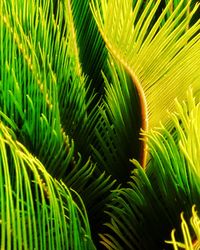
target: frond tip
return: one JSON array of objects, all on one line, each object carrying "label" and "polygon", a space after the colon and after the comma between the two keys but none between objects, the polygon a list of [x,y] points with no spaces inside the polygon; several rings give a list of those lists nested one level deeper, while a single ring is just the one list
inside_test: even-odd
[{"label": "frond tip", "polygon": [[193,88],[192,90],[191,86],[187,92],[187,100],[181,103],[177,100],[175,100],[175,106],[178,113],[179,114],[174,114],[172,115],[172,119],[177,129],[177,134],[178,134],[180,138],[179,142],[179,146],[183,154],[187,160],[189,165],[196,175],[200,176],[200,161],[199,163],[200,147],[199,127],[200,121],[200,102],[198,102],[193,93]]},{"label": "frond tip", "polygon": [[200,219],[197,213],[196,207],[197,206],[193,205],[192,210],[192,216],[190,219],[190,223],[194,231],[194,233],[192,234],[186,221],[182,212],[181,215],[181,226],[184,243],[180,242],[177,241],[175,235],[175,229],[172,230],[171,235],[172,240],[170,241],[165,241],[166,243],[174,245],[173,246],[174,250],[182,249],[189,250],[198,250],[200,247]]}]

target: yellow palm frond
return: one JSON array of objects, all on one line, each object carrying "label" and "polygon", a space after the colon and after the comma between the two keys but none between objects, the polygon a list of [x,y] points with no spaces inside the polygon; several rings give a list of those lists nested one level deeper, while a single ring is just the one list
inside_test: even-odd
[{"label": "yellow palm frond", "polygon": [[[139,0],[134,6],[132,0],[123,1],[119,0],[92,0],[91,5],[92,10],[100,31],[109,51],[118,62],[123,65],[126,70],[131,76],[133,83],[136,87],[142,109],[141,113],[142,117],[142,129],[147,130],[159,125],[160,122],[167,123],[168,119],[166,113],[168,109],[172,113],[175,109],[173,100],[177,97],[181,100],[185,99],[185,94],[189,85],[193,85],[194,93],[200,89],[200,53],[200,34],[196,34],[200,31],[200,20],[190,27],[189,24],[198,7],[198,4],[188,13],[188,8],[191,4],[191,0],[185,5],[183,0],[178,5],[173,11],[171,8],[173,1],[169,1],[156,21],[154,21],[154,16],[160,5],[160,1],[149,0],[141,14],[140,8],[143,1]],[[170,11],[170,16],[165,20]]]}]

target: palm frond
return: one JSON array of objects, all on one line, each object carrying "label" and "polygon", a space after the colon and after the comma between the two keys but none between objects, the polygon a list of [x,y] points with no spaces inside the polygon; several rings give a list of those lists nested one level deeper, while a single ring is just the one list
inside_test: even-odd
[{"label": "palm frond", "polygon": [[[173,1],[169,1],[167,5],[158,18],[153,24],[154,16],[159,7],[160,1],[149,1],[141,14],[140,7],[143,1],[139,1],[132,7],[133,0],[125,1],[120,1],[93,0],[91,3],[92,10],[100,31],[110,52],[116,60],[122,64],[127,72],[131,75],[132,81],[137,90],[141,106],[142,125],[141,126],[143,130],[147,130],[159,125],[160,121],[166,124],[166,107],[171,113],[174,109],[174,105],[172,101],[176,97],[184,100],[186,91],[189,85],[193,86],[195,92],[199,90],[199,68],[200,62],[198,53],[200,45],[199,36],[200,20],[190,27],[188,26],[194,14],[198,8],[198,4],[188,14],[188,6],[192,5],[190,0],[186,6],[183,0],[182,0],[175,9],[171,11],[171,15],[165,20],[167,14]],[[144,166],[146,161],[144,156]]]},{"label": "palm frond", "polygon": [[[145,172],[135,160],[133,162],[138,168],[133,172],[132,181],[129,188],[120,189],[115,192],[115,196],[107,211],[111,219],[106,225],[108,229],[102,236],[102,243],[109,249],[157,249],[164,248],[164,241],[170,233],[171,228],[177,228],[179,224],[178,217],[182,210],[188,218],[192,204],[196,204],[199,209],[199,195],[200,191],[199,186],[200,177],[197,168],[199,164],[195,165],[199,149],[198,142],[191,150],[190,141],[199,134],[199,122],[200,113],[199,104],[189,90],[187,101],[180,104],[176,100],[177,113],[169,115],[173,121],[174,129],[169,131],[163,126],[159,129],[147,133],[149,149],[151,154],[151,159]],[[177,237],[181,238],[180,231]]]},{"label": "palm frond", "polygon": [[94,91],[98,97],[97,100],[100,98],[103,93],[104,89],[104,82],[101,71],[103,70],[106,71],[107,69],[107,50],[105,46],[104,42],[100,34],[89,5],[90,1],[88,0],[68,0],[67,3],[70,8],[68,7],[71,11],[72,19],[72,23],[76,39],[74,41],[77,45],[77,49],[82,69],[83,73],[87,75],[88,77],[87,85],[89,85],[89,97]]},{"label": "palm frond", "polygon": [[135,93],[135,89],[132,83],[129,75],[110,58],[109,64],[109,73],[104,74],[105,86],[105,96],[103,104],[99,107],[100,112],[100,116],[95,128],[96,128],[96,135],[98,139],[95,145],[93,145],[94,155],[94,159],[98,162],[100,166],[104,167],[108,173],[109,173],[121,182],[126,182],[130,176],[132,166],[129,161],[130,158],[134,158],[139,159],[140,147],[139,135],[141,122],[140,121],[140,108],[137,96]]},{"label": "palm frond", "polygon": [[[180,102],[186,96],[185,91],[190,84],[198,98],[200,91],[199,56],[200,42],[199,38],[200,20],[194,21],[199,5],[192,7],[193,1],[182,1],[102,0],[68,0],[64,1],[38,0],[2,0],[0,7],[0,223],[1,249],[95,249],[92,239],[98,244],[98,232],[102,240],[102,245],[109,249],[158,249],[168,246],[164,240],[169,239],[171,229],[179,226],[178,214],[184,210],[185,217],[189,217],[192,204],[199,206],[199,189],[200,174],[198,158],[200,151],[199,131],[200,113],[199,99],[194,99],[192,93],[188,94],[187,101],[182,103],[172,101],[177,95]],[[146,166],[146,142],[148,144],[150,155],[147,170],[142,169],[141,165]],[[179,231],[173,239],[173,244],[185,241]],[[167,117],[167,108],[171,113],[176,108],[177,112]],[[109,207],[103,215],[106,203]],[[152,130],[158,124],[160,128]],[[101,226],[107,220],[106,227]],[[136,158],[131,163],[129,158]],[[160,126],[160,120],[165,126]]]},{"label": "palm frond", "polygon": [[181,249],[190,250],[195,250],[199,249],[200,243],[200,219],[196,210],[195,204],[192,208],[192,216],[190,219],[190,223],[192,227],[193,231],[191,233],[191,230],[188,225],[188,224],[185,219],[183,213],[181,213],[181,230],[183,235],[184,243],[176,241],[175,233],[175,229],[172,230],[171,235],[172,240],[170,241],[166,241],[166,243],[172,244],[174,249],[175,250]]},{"label": "palm frond", "polygon": [[0,219],[1,249],[91,249],[95,249],[91,239],[91,235],[89,225],[85,208],[79,208],[72,198],[72,194],[64,184],[55,180],[49,175],[44,167],[39,160],[32,156],[24,146],[13,138],[14,134],[12,130],[8,129],[1,121],[0,126],[0,203]]},{"label": "palm frond", "polygon": [[[174,114],[173,120],[177,127],[178,127],[177,132],[178,130],[180,140],[179,143],[181,149],[190,166],[196,174],[200,176],[200,165],[199,161],[200,149],[200,140],[198,132],[198,129],[200,121],[200,103],[196,104],[195,106],[195,101],[192,92],[192,88],[188,93],[188,95],[187,102],[183,102],[181,105],[176,99],[176,103],[177,111],[179,115],[175,116]],[[180,120],[182,121],[181,125],[179,121]]]},{"label": "palm frond", "polygon": [[[59,179],[59,171],[64,172],[69,164],[65,164],[68,159],[66,151],[70,151],[69,140],[64,135],[61,129],[60,115],[59,112],[57,91],[57,83],[50,62],[50,52],[54,53],[52,39],[53,38],[49,37],[51,33],[55,32],[53,22],[51,22],[51,32],[46,30],[49,26],[47,17],[46,8],[51,10],[50,6],[43,6],[41,1],[37,1],[38,8],[33,6],[28,0],[24,6],[19,3],[6,1],[1,6],[1,13],[5,13],[1,18],[1,32],[5,34],[2,38],[1,54],[4,61],[1,61],[1,76],[2,80],[1,89],[3,96],[1,103],[1,117],[16,124],[15,128],[18,139],[38,157],[52,174],[55,172],[55,162],[52,157],[56,160],[61,159],[61,166],[56,170]],[[30,9],[33,16],[32,22],[28,22],[28,12],[23,20],[21,9],[23,6],[26,10]],[[35,17],[40,17],[40,21],[36,20]],[[57,32],[58,36],[56,40],[59,40],[59,32]],[[5,49],[8,45],[10,49]],[[29,31],[30,36],[26,35]],[[60,57],[59,62],[63,61]],[[44,25],[47,28],[43,29]],[[10,8],[12,9],[6,12]],[[47,45],[48,41],[50,45]]]},{"label": "palm frond", "polygon": [[[79,58],[75,53],[73,33],[69,27],[70,18],[66,15],[66,7],[61,1],[55,6],[52,1],[37,0],[33,6],[32,1],[23,2],[10,0],[2,2],[1,6],[0,37],[1,41],[0,50],[1,59],[0,66],[1,91],[0,106],[0,115],[2,120],[13,129],[18,140],[34,155],[40,160],[50,174],[57,179],[62,179],[67,186],[73,188],[83,198],[89,214],[93,216],[97,214],[95,222],[97,224],[101,218],[101,213],[110,194],[110,189],[115,185],[115,181],[108,176],[104,169],[97,169],[95,163],[90,160],[91,145],[96,137],[94,128],[99,115],[97,107],[91,109],[90,105],[93,99],[93,94],[86,98],[89,87],[86,86],[87,80],[80,71]],[[103,196],[105,198],[100,204],[92,206]],[[99,190],[94,196],[93,190]]]}]

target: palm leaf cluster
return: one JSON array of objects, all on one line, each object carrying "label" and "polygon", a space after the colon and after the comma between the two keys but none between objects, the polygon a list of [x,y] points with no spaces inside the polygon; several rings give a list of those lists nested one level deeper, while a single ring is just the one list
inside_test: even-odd
[{"label": "palm leaf cluster", "polygon": [[191,141],[198,140],[200,111],[199,104],[195,104],[195,100],[190,89],[188,93],[187,102],[180,103],[176,101],[176,105],[177,114],[174,113],[170,115],[172,123],[174,124],[173,131],[169,131],[166,127],[162,126],[148,133],[148,144],[151,155],[151,160],[148,165],[146,171],[134,160],[132,161],[136,168],[132,173],[131,180],[128,187],[116,190],[112,202],[107,208],[107,212],[111,219],[109,223],[106,222],[107,232],[101,235],[103,244],[114,249],[165,249],[165,239],[169,237],[170,228],[179,228],[179,215],[183,209],[188,218],[189,217],[191,208],[195,202],[199,210],[199,185],[200,177],[198,169],[199,147],[191,147]]},{"label": "palm leaf cluster", "polygon": [[87,249],[93,246],[89,227],[85,210],[79,208],[72,198],[72,194],[63,182],[58,182],[50,176],[43,165],[20,143],[14,139],[15,135],[7,127],[1,123],[0,126],[0,131],[1,173],[1,211],[1,249],[68,249],[72,247],[76,249]]},{"label": "palm leaf cluster", "polygon": [[[192,229],[187,224],[182,215],[182,233],[180,229],[180,214],[183,210],[187,221],[191,215],[191,209],[194,204],[199,212],[200,173],[199,166],[200,145],[199,134],[200,110],[199,102],[200,84],[200,31],[199,8],[195,1],[113,0],[23,0],[2,0],[0,6],[0,243],[1,249],[116,249],[166,249],[184,247],[191,250],[199,245],[199,233],[196,210],[193,209]],[[172,228],[177,228],[176,237],[173,230],[170,238]]]},{"label": "palm leaf cluster", "polygon": [[195,206],[193,206],[192,209],[192,216],[190,219],[190,223],[195,233],[196,239],[194,240],[192,240],[192,238],[189,226],[184,217],[184,215],[185,214],[181,213],[181,230],[183,235],[184,243],[180,242],[177,242],[175,236],[175,229],[173,229],[171,234],[172,240],[170,241],[166,241],[167,243],[172,244],[173,244],[174,249],[176,249],[180,248],[188,250],[190,249],[192,250],[199,249],[199,229],[200,231],[199,224],[199,217],[196,210]]}]

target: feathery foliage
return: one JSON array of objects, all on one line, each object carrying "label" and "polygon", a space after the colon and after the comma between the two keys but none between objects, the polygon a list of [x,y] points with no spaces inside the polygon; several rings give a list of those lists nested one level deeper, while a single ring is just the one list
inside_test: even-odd
[{"label": "feathery foliage", "polygon": [[[199,34],[194,35],[199,32],[200,26],[199,20],[189,28],[189,24],[195,12],[197,11],[198,5],[196,5],[192,11],[188,13],[188,7],[192,3],[189,0],[186,6],[183,0],[182,0],[166,19],[167,15],[171,10],[171,6],[174,1],[169,1],[156,21],[154,23],[154,16],[158,8],[161,1],[156,1],[150,0],[142,12],[139,11],[143,1],[140,0],[136,2],[132,10],[132,0],[125,1],[115,0],[105,1],[107,0],[92,0],[91,6],[100,31],[104,39],[108,49],[115,59],[123,65],[125,69],[130,75],[137,90],[141,107],[142,129],[146,131],[158,125],[160,121],[167,122],[166,117],[166,107],[171,113],[174,109],[172,100],[178,95],[183,101],[188,86],[192,84],[195,92],[199,90],[199,66],[200,62],[198,52],[200,47]],[[146,155],[144,154],[140,160],[142,165],[146,166]],[[154,97],[156,93],[159,98]]]},{"label": "feathery foliage", "polygon": [[33,156],[28,151],[22,144],[17,141],[14,133],[1,122],[0,126],[0,212],[1,222],[0,226],[1,238],[1,249],[91,249],[95,249],[92,242],[90,230],[85,208],[79,208],[72,198],[72,194],[62,182],[58,182],[50,176],[42,164]]},{"label": "feathery foliage", "polygon": [[172,241],[166,241],[166,243],[173,244],[173,246],[174,250],[182,249],[189,250],[194,250],[199,249],[200,239],[200,220],[196,210],[195,205],[192,208],[192,216],[190,219],[190,223],[195,234],[195,239],[192,235],[191,231],[188,226],[188,223],[185,221],[183,212],[182,214],[181,212],[181,230],[183,235],[184,243],[178,242],[176,241],[175,234],[175,229],[173,229],[171,233]]},{"label": "feathery foliage", "polygon": [[188,93],[187,102],[180,103],[176,101],[176,105],[177,112],[170,115],[172,121],[174,125],[173,131],[169,131],[163,126],[159,129],[151,131],[147,133],[149,149],[151,153],[151,159],[145,172],[136,161],[132,161],[138,168],[133,171],[132,180],[129,184],[130,187],[116,190],[113,200],[108,206],[107,213],[110,215],[111,221],[105,225],[111,230],[101,236],[103,245],[110,249],[161,249],[165,248],[164,240],[168,237],[171,228],[179,226],[178,216],[183,209],[188,217],[192,204],[197,204],[198,209],[200,205],[199,200],[200,189],[199,188],[200,176],[198,170],[198,165],[196,162],[199,155],[200,144],[195,143],[195,147],[191,147],[191,141],[198,140],[199,130],[199,122],[200,115],[199,102],[195,103],[195,100],[190,89]]},{"label": "feathery foliage", "polygon": [[[90,142],[94,128],[94,124],[98,116],[94,110],[90,111],[87,110],[92,100],[92,96],[86,99],[87,92],[86,81],[80,72],[77,63],[78,57],[74,54],[73,38],[67,25],[69,20],[65,19],[66,11],[64,5],[60,2],[55,13],[55,7],[51,1],[36,1],[34,5],[31,0],[23,3],[20,1],[3,1],[1,4],[0,48],[1,62],[0,67],[1,71],[0,75],[1,83],[0,114],[3,121],[14,130],[17,138],[26,148],[44,164],[47,171],[53,176],[64,181],[68,187],[71,187],[79,193],[84,200],[89,213],[94,214],[99,214],[98,208],[102,209],[103,203],[96,204],[98,200],[104,195],[106,201],[109,195],[108,190],[115,184],[103,170],[97,173],[95,164],[89,159],[90,155],[85,153],[90,146]],[[92,193],[98,190],[97,194]]]},{"label": "feathery foliage", "polygon": [[[200,149],[199,130],[200,115],[199,111],[200,81],[200,31],[199,6],[195,1],[150,0],[146,1],[138,0],[1,0],[0,7],[0,235],[0,249],[103,249],[155,249],[177,247],[185,240],[179,229],[169,245],[164,241],[170,238],[171,228],[179,228],[179,214],[183,211],[187,221],[193,203],[199,208],[199,183],[200,179],[199,162]],[[193,90],[193,96],[190,89],[186,96],[189,85]]]}]

